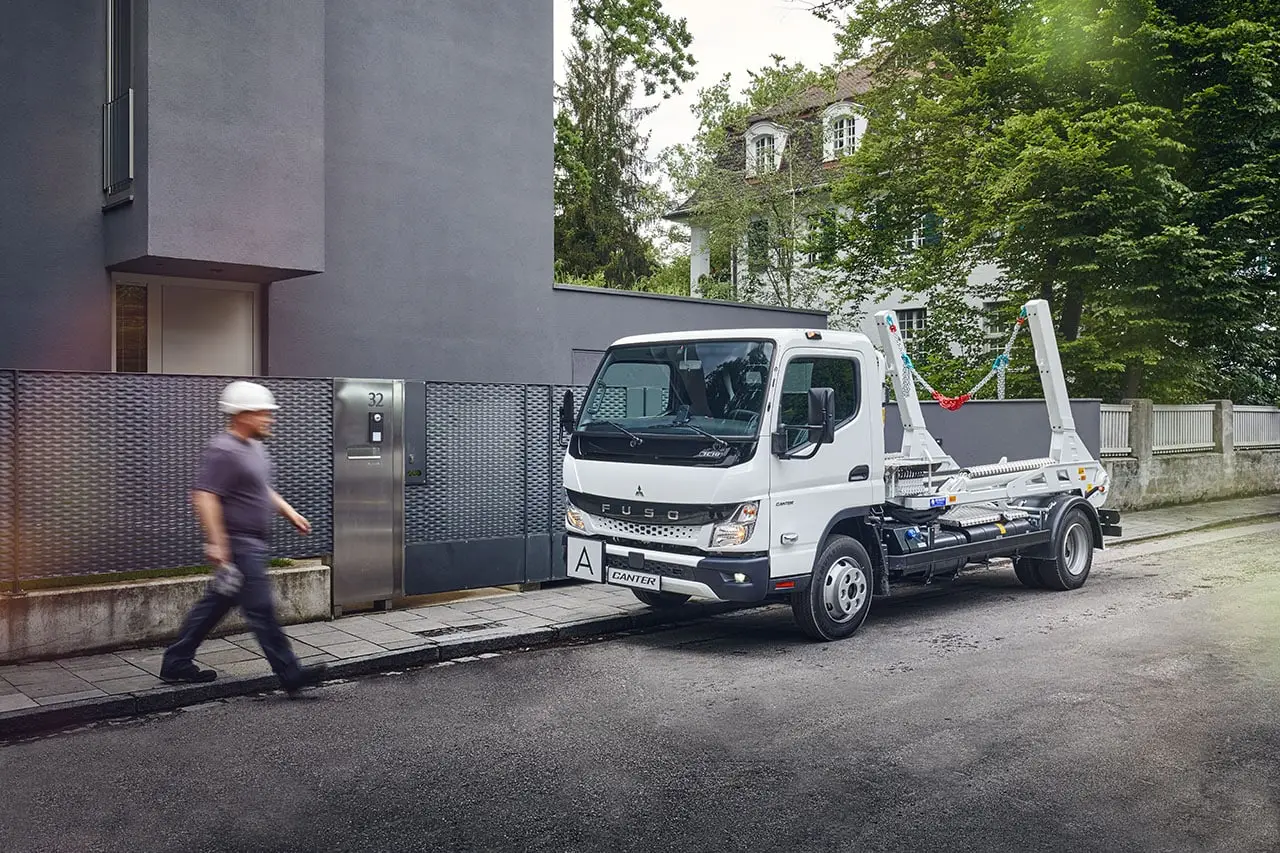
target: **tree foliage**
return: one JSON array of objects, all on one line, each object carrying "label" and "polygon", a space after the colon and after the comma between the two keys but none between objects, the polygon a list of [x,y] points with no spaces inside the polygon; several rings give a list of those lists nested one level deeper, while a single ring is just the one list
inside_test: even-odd
[{"label": "tree foliage", "polygon": [[656,107],[636,104],[638,85],[647,93],[679,91],[679,83],[691,79],[693,60],[687,49],[691,40],[683,19],[672,19],[657,0],[575,0],[573,7],[573,42],[567,53],[565,82],[556,89],[555,148],[555,263],[557,280],[632,289],[672,286],[665,278],[660,284],[646,285],[649,276],[667,268],[656,257],[652,242],[643,231],[656,217],[662,203],[652,176],[656,165],[647,158],[648,139],[640,124]]},{"label": "tree foliage", "polygon": [[[1113,399],[1141,394],[1172,401],[1209,396],[1272,402],[1277,399],[1277,238],[1280,233],[1280,49],[1276,3],[1203,0],[850,0],[823,4],[825,13],[844,13],[842,40],[847,58],[874,59],[878,86],[865,98],[870,128],[833,196],[856,213],[841,227],[845,296],[865,299],[868,288],[926,293],[963,314],[964,297],[1007,300],[1010,324],[1018,304],[1031,297],[1050,299],[1073,393]],[[931,309],[933,327],[921,345],[923,360],[958,384],[984,373],[985,338],[974,319],[947,324]],[[904,253],[903,237],[927,215],[937,224],[939,241]],[[985,262],[1003,271],[998,289],[973,292],[968,274]],[[1010,380],[1016,390],[1039,393],[1035,366]]]}]

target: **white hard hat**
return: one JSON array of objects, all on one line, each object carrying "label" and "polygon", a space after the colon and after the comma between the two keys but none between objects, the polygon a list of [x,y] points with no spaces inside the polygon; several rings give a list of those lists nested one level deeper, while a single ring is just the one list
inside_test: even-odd
[{"label": "white hard hat", "polygon": [[274,410],[279,409],[271,392],[263,385],[241,380],[231,383],[225,388],[219,401],[219,408],[223,413],[230,414],[259,411]]}]

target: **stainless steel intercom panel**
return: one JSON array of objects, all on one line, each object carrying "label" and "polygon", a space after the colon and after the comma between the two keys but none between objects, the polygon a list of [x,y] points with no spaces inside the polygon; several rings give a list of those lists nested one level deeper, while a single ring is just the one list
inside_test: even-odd
[{"label": "stainless steel intercom panel", "polygon": [[404,583],[405,388],[402,380],[336,378],[334,382],[334,497],[333,605],[338,606],[384,602],[403,595]]}]

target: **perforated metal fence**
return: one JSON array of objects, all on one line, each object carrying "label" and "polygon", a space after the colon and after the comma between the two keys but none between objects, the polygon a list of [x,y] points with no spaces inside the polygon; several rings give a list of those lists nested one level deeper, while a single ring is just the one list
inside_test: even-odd
[{"label": "perforated metal fence", "polygon": [[[202,565],[202,536],[189,499],[203,449],[225,425],[214,403],[230,377],[0,371],[0,588],[16,575],[24,579]],[[406,542],[450,542],[524,537],[556,540],[563,515],[559,405],[565,387],[427,383],[425,398],[424,484],[406,486]],[[275,487],[313,523],[312,535],[302,538],[281,518],[272,530],[273,556],[293,557],[331,554],[333,537],[333,387],[330,379],[260,378],[282,405],[268,448],[275,466]],[[19,420],[19,411],[39,411],[41,417]],[[576,404],[580,405],[586,389],[574,388]]]},{"label": "perforated metal fence", "polygon": [[[0,456],[11,464],[0,467],[0,483],[10,481],[0,494],[0,554],[9,578],[14,573],[14,540],[21,544],[17,572],[24,578],[95,574],[203,564],[202,537],[190,503],[190,493],[204,447],[224,425],[215,400],[230,377],[18,372],[0,380]],[[325,379],[261,379],[272,390],[281,406],[270,448],[278,490],[313,523],[313,534],[303,539],[282,518],[275,522],[272,539],[274,556],[324,554],[332,549],[332,383]]]}]

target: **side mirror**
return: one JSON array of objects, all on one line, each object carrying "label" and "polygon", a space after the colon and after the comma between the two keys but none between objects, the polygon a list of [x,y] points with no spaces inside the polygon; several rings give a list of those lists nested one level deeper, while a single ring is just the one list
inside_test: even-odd
[{"label": "side mirror", "polygon": [[575,424],[574,397],[572,391],[566,390],[563,395],[562,402],[559,413],[560,428],[563,433],[572,433]]},{"label": "side mirror", "polygon": [[808,413],[809,441],[816,445],[834,443],[835,423],[834,417],[835,405],[835,391],[831,388],[811,388],[808,397]]}]

